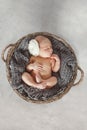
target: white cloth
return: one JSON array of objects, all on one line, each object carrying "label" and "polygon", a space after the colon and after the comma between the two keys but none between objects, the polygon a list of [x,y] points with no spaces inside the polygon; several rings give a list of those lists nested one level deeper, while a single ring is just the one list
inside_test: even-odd
[{"label": "white cloth", "polygon": [[28,49],[30,53],[31,54],[35,56],[38,56],[39,54],[39,46],[38,42],[34,39],[33,39],[29,41]]}]

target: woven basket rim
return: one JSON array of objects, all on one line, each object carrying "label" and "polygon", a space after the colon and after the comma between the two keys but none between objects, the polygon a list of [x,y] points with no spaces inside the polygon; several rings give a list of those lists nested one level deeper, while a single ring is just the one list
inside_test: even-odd
[{"label": "woven basket rim", "polygon": [[[71,44],[69,44],[62,38],[60,38],[60,37],[50,33],[46,32],[36,32],[34,33],[33,33],[26,35],[18,40],[16,43],[12,44],[10,45],[12,45],[7,54],[6,63],[6,68],[7,78],[10,84],[11,84],[11,78],[9,68],[9,62],[14,51],[19,45],[24,38],[34,36],[32,35],[36,36],[34,35],[40,35],[51,36],[53,38],[58,39],[56,40],[60,41],[72,51],[76,59],[77,62],[77,60],[76,56],[74,52],[74,51],[70,45]],[[29,99],[29,96],[28,98],[23,96],[24,95],[21,95],[18,91],[13,89],[20,97],[27,101],[30,101],[34,103],[40,103],[38,104],[43,103],[48,103],[54,101],[63,97],[70,89],[74,84],[75,79],[76,79],[78,67],[78,63],[75,69],[76,73],[73,78],[72,82],[70,82],[64,92],[65,93],[63,93],[58,96],[56,95],[48,99],[42,101]]]}]

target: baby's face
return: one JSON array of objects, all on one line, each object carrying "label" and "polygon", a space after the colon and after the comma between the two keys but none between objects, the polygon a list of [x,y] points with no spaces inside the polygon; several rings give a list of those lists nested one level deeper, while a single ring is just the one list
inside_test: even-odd
[{"label": "baby's face", "polygon": [[53,52],[53,51],[52,47],[51,42],[49,42],[43,41],[45,42],[41,42],[40,47],[40,56],[42,57],[46,57],[44,58],[48,57],[52,57],[51,56]]}]

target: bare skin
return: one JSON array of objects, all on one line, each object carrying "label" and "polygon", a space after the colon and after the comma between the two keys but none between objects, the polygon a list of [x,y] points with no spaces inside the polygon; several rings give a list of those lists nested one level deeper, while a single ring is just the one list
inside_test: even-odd
[{"label": "bare skin", "polygon": [[59,57],[55,54],[52,54],[53,51],[51,43],[48,38],[42,36],[38,36],[35,38],[38,42],[40,47],[40,51],[39,56],[35,57],[36,56],[32,56],[30,59],[30,63],[29,63],[26,68],[28,72],[24,72],[22,75],[22,79],[27,85],[37,88],[41,89],[50,88],[54,86],[54,84],[55,86],[57,82],[57,78],[54,76],[52,76],[52,71],[55,72],[57,72],[59,70],[60,66],[60,61]]}]

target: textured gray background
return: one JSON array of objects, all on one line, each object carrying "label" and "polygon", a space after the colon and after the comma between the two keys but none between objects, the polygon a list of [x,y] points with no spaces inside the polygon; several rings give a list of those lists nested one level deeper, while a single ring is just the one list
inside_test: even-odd
[{"label": "textured gray background", "polygon": [[85,75],[84,79],[82,83],[76,87],[74,87],[60,100],[47,104],[37,105],[39,104],[28,103],[23,100],[16,94],[15,93],[10,86],[7,80],[6,73],[6,68],[4,62],[3,62],[0,57],[0,130],[30,130],[83,130],[87,130],[87,1],[85,0],[29,0],[0,0],[0,56],[3,49],[4,47],[10,43],[14,43],[20,38],[25,35],[29,33],[41,31],[41,32],[44,31],[52,33],[57,35],[65,39],[73,48],[76,54],[78,60],[78,64],[82,67],[85,73]]}]

